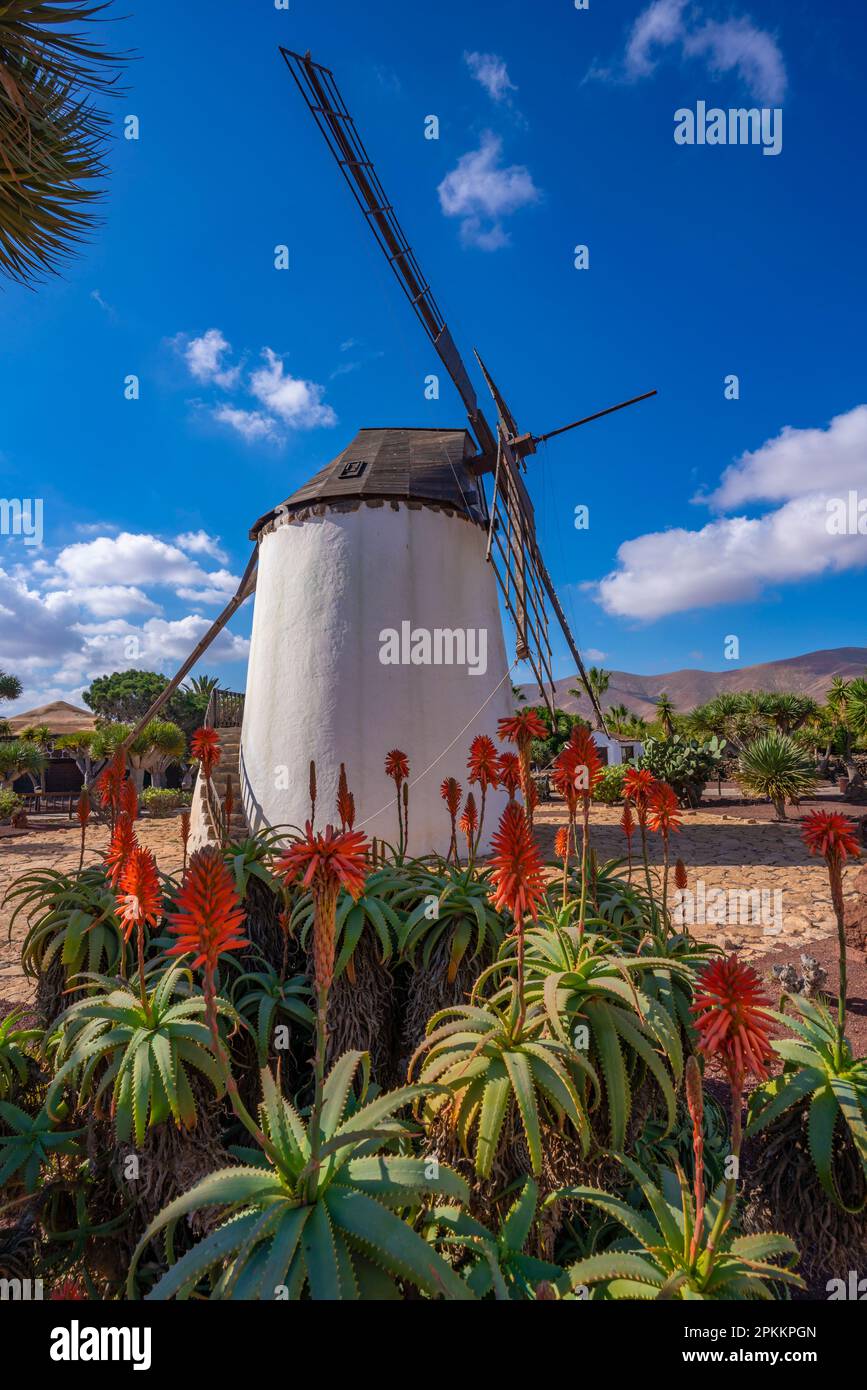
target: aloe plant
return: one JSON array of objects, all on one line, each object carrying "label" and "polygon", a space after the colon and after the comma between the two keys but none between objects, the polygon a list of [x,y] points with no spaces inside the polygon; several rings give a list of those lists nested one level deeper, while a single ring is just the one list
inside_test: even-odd
[{"label": "aloe plant", "polygon": [[[787,997],[801,1017],[786,1013],[773,1014],[777,1021],[794,1031],[797,1037],[772,1040],[771,1046],[783,1060],[784,1071],[755,1089],[749,1097],[747,1137],[754,1136],[795,1105],[809,1102],[807,1133],[810,1151],[821,1185],[830,1198],[845,1211],[857,1214],[867,1206],[867,1058],[855,1058],[847,1038],[842,1039],[827,1008],[801,997]],[[838,1127],[848,1127],[865,1177],[865,1196],[857,1206],[848,1206],[839,1192],[834,1170],[834,1147]]]},{"label": "aloe plant", "polygon": [[496,1233],[491,1231],[459,1206],[448,1204],[438,1205],[424,1215],[431,1237],[438,1245],[453,1249],[468,1256],[467,1268],[461,1271],[475,1297],[484,1298],[492,1294],[498,1300],[534,1299],[538,1283],[559,1280],[564,1272],[561,1266],[526,1254],[525,1250],[537,1213],[539,1189],[533,1178],[528,1177]]},{"label": "aloe plant", "polygon": [[[335,940],[337,953],[333,977],[338,980],[345,970],[354,983],[354,954],[366,929],[373,932],[378,945],[381,960],[384,965],[394,954],[400,927],[400,919],[390,901],[406,880],[390,866],[375,871],[367,876],[362,894],[356,899],[344,888],[339,895],[335,919]],[[300,898],[292,915],[291,926],[299,932],[301,944],[306,946],[313,924],[314,912],[313,898],[308,892]]]},{"label": "aloe plant", "polygon": [[[420,1079],[447,1089],[427,1096],[420,1110],[429,1125],[450,1102],[449,1121],[465,1152],[474,1147],[475,1172],[482,1179],[490,1176],[510,1107],[515,1104],[526,1139],[533,1176],[540,1176],[543,1164],[543,1124],[570,1125],[586,1155],[590,1144],[588,1109],[597,1102],[601,1091],[595,1068],[565,1040],[547,1036],[548,1020],[546,1012],[539,1004],[523,1009],[515,982],[503,1003],[489,999],[484,1006],[454,1006],[436,1013],[429,1022],[427,1036],[410,1062],[408,1076],[421,1057]],[[588,1102],[588,1086],[594,1098]]]},{"label": "aloe plant", "polygon": [[68,875],[52,869],[38,869],[17,878],[3,900],[15,904],[9,927],[10,936],[20,912],[27,917],[28,927],[21,953],[22,968],[29,979],[45,974],[57,958],[62,962],[67,983],[83,971],[112,973],[119,968],[125,954],[117,914],[117,900],[101,867],[90,867],[75,875]]},{"label": "aloe plant", "polygon": [[[260,1150],[251,1151],[249,1164],[215,1172],[166,1207],[142,1236],[130,1265],[127,1295],[136,1296],[138,1263],[150,1243],[164,1230],[168,1268],[147,1297],[156,1300],[187,1297],[202,1286],[213,1299],[300,1299],[306,1290],[313,1300],[398,1298],[402,1281],[433,1297],[471,1299],[469,1286],[400,1214],[404,1209],[419,1207],[429,1193],[466,1203],[470,1193],[460,1176],[441,1164],[433,1178],[427,1160],[390,1153],[395,1141],[407,1134],[407,1126],[394,1118],[398,1111],[430,1089],[413,1085],[366,1100],[369,1070],[365,1053],[351,1052],[340,1057],[324,1084],[318,1163],[311,1169],[311,1130],[287,1098],[280,1096],[270,1071],[264,1069],[261,1125],[275,1151],[276,1163],[266,1163]],[[223,1221],[180,1259],[174,1260],[173,1233],[179,1221],[204,1208],[221,1208]],[[351,1105],[352,1086],[360,1084],[361,1104]]]},{"label": "aloe plant", "polygon": [[26,1049],[30,1044],[40,1041],[43,1035],[43,1029],[25,1029],[17,1027],[25,1011],[13,1009],[0,1023],[0,1100],[6,1099],[16,1085],[22,1086],[26,1083],[31,1065],[31,1059]]},{"label": "aloe plant", "polygon": [[[648,956],[627,957],[615,952],[612,946],[597,936],[581,936],[580,927],[534,928],[526,933],[525,962],[525,994],[528,1004],[537,1006],[555,1039],[574,1050],[576,1038],[586,1045],[587,1060],[592,1062],[594,1074],[602,1077],[607,1104],[612,1148],[621,1149],[625,1143],[635,1076],[650,1073],[666,1103],[669,1129],[674,1126],[676,1113],[675,1088],[683,1072],[683,1052],[677,1022],[667,1008],[650,992],[642,989],[643,977],[657,988],[651,972],[656,968],[672,968],[668,959]],[[511,968],[515,942],[510,938],[504,945],[499,960],[481,975],[476,987],[477,995],[503,971]],[[513,987],[510,979],[494,993],[494,1002],[504,1007]]]},{"label": "aloe plant", "polygon": [[[602,1190],[581,1186],[568,1187],[552,1194],[546,1201],[567,1200],[588,1203],[615,1220],[628,1234],[608,1251],[582,1259],[570,1266],[560,1288],[565,1292],[598,1287],[607,1299],[720,1300],[773,1299],[772,1283],[783,1283],[803,1290],[804,1282],[790,1267],[798,1258],[797,1246],[784,1234],[735,1235],[731,1219],[720,1221],[725,1195],[724,1182],[705,1200],[696,1231],[696,1205],[683,1173],[662,1168],[658,1185],[637,1163],[622,1154],[611,1154],[638,1184],[646,1202],[646,1211],[639,1212],[627,1202]],[[789,1266],[772,1263],[778,1257],[788,1257]]]},{"label": "aloe plant", "polygon": [[[190,1066],[210,1080],[218,1097],[224,1093],[224,1078],[210,1048],[211,1036],[204,1022],[205,999],[191,992],[191,972],[177,965],[161,974],[143,1002],[134,983],[119,982],[100,975],[90,977],[99,993],[72,1004],[57,1022],[56,1070],[44,1103],[52,1114],[67,1083],[77,1084],[79,1106],[92,1097],[96,1109],[109,1094],[118,1141],[134,1135],[137,1146],[142,1146],[147,1128],[172,1118],[178,1127],[191,1128],[196,1124],[196,1106],[189,1076]],[[232,1005],[218,996],[217,1010],[237,1025],[241,1020]]]},{"label": "aloe plant", "polygon": [[260,1063],[264,1065],[267,1060],[275,1023],[281,1016],[310,1030],[314,1022],[314,1013],[307,1001],[311,996],[310,986],[305,976],[299,975],[285,981],[273,967],[266,965],[260,971],[246,972],[238,977],[233,987],[233,1000],[240,1015],[246,1019],[255,1033]]},{"label": "aloe plant", "polygon": [[84,1134],[84,1130],[57,1130],[57,1124],[66,1117],[66,1107],[62,1107],[55,1116],[50,1114],[45,1106],[34,1116],[30,1116],[22,1109],[6,1101],[0,1101],[0,1118],[11,1132],[0,1136],[0,1189],[16,1180],[21,1181],[27,1193],[34,1193],[51,1171],[52,1159],[73,1154],[77,1151],[77,1140]]},{"label": "aloe plant", "polygon": [[433,953],[444,938],[450,935],[448,982],[454,981],[464,957],[477,958],[485,948],[496,948],[503,939],[503,918],[493,907],[490,897],[490,871],[443,864],[440,870],[433,872],[420,865],[412,877],[412,883],[394,898],[394,909],[407,909],[407,915],[399,925],[398,937],[400,956],[413,965],[416,953],[420,949],[422,969],[429,969]]}]

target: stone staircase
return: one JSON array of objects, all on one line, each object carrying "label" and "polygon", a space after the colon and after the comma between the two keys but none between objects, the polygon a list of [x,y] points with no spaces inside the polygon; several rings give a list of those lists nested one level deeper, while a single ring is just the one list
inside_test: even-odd
[{"label": "stone staircase", "polygon": [[234,804],[229,829],[229,835],[231,840],[240,840],[248,837],[249,831],[241,802],[239,768],[241,731],[240,727],[231,727],[217,729],[220,743],[220,760],[212,776],[212,782],[221,802],[224,802],[227,782],[231,778]]}]

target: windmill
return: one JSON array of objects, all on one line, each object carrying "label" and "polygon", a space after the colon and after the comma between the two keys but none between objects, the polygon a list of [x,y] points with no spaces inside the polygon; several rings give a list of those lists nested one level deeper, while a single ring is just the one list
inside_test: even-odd
[{"label": "windmill", "polygon": [[[282,47],[281,54],[399,284],[464,403],[469,429],[363,429],[321,472],[254,523],[249,535],[256,545],[237,592],[142,722],[148,722],[249,594],[256,593],[238,771],[249,826],[302,824],[309,812],[308,761],[316,761],[321,805],[333,807],[341,762],[347,762],[360,822],[369,834],[395,839],[394,804],[383,778],[383,755],[395,745],[409,753],[415,782],[409,828],[411,853],[447,852],[446,822],[438,792],[440,778],[461,769],[469,742],[478,733],[496,734],[497,719],[512,713],[511,674],[517,662],[527,661],[550,710],[555,699],[548,609],[554,614],[601,725],[602,713],[538,545],[533,504],[526,485],[527,461],[542,442],[656,394],[646,393],[544,434],[523,433],[484,361],[475,357],[497,412],[493,430],[477,398],[470,375],[330,70]],[[506,657],[497,591],[515,627],[514,663]],[[481,850],[485,849],[505,794],[492,794]],[[395,634],[402,652],[394,665],[385,661],[382,634]],[[467,645],[476,634],[475,666]]]}]

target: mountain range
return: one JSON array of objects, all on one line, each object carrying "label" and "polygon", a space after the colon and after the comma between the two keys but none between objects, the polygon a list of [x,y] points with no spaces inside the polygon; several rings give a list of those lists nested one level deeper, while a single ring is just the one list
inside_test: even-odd
[{"label": "mountain range", "polygon": [[[749,690],[799,693],[822,702],[833,678],[837,676],[847,679],[867,675],[867,647],[845,647],[818,651],[782,660],[716,672],[693,669],[684,669],[657,675],[641,675],[611,670],[609,687],[602,698],[603,708],[622,704],[635,714],[645,718],[654,717],[654,702],[663,693],[667,694],[678,711],[684,713],[722,693],[735,693]],[[574,676],[555,681],[556,705],[567,712],[588,717],[592,708],[585,694],[578,698],[568,692],[578,683]],[[530,704],[539,700],[537,686],[529,684],[520,687]]]}]

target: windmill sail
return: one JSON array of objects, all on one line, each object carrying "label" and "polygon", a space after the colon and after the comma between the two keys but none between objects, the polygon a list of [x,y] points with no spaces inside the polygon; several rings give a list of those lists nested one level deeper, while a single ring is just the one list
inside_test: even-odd
[{"label": "windmill sail", "polygon": [[282,56],[389,265],[463,401],[480,453],[471,465],[474,474],[494,474],[487,554],[516,632],[516,660],[528,661],[547,707],[553,712],[554,683],[546,604],[550,602],[596,714],[604,728],[603,716],[537,543],[533,505],[521,476],[524,454],[536,452],[532,435],[519,436],[515,420],[480,359],[479,363],[498,409],[497,433],[492,430],[478,402],[468,371],[381,181],[331,71],[306,56],[281,48]]}]

